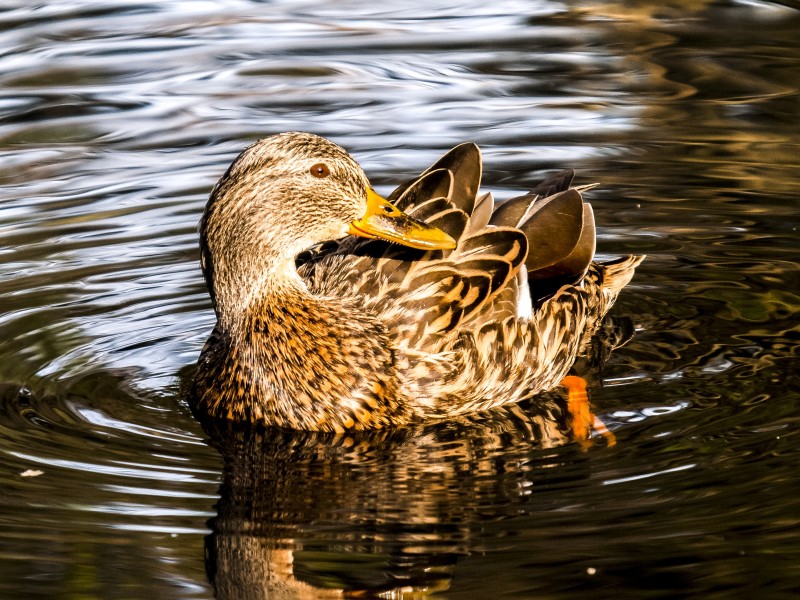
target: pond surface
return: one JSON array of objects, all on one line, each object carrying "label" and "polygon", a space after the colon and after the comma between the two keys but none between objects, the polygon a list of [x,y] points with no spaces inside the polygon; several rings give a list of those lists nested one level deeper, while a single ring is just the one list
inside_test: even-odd
[{"label": "pond surface", "polygon": [[[796,597],[800,590],[800,441],[800,377],[798,373],[800,134],[800,13],[794,6],[763,2],[397,2],[324,2],[11,0],[0,11],[0,598],[211,598],[219,598],[338,597],[342,588],[396,598],[437,591],[444,598]],[[636,326],[634,339],[613,354],[591,390],[594,409],[616,436],[617,445],[543,442],[529,427],[535,405],[391,437],[333,442],[296,435],[226,437],[202,430],[181,399],[179,374],[190,370],[215,320],[198,265],[196,225],[211,187],[239,151],[259,137],[285,130],[308,130],[331,138],[353,151],[380,192],[419,172],[458,141],[475,140],[484,151],[484,185],[502,199],[527,188],[549,170],[573,167],[580,183],[600,182],[588,195],[595,209],[601,256],[648,253],[613,312]]]}]

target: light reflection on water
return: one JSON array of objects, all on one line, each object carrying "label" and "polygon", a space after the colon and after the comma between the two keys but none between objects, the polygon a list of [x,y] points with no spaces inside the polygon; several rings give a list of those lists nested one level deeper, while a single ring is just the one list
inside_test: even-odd
[{"label": "light reflection on water", "polygon": [[[297,580],[315,585],[387,587],[386,579],[450,590],[446,597],[658,596],[758,591],[762,598],[787,596],[800,573],[791,530],[798,525],[798,500],[786,490],[796,471],[798,296],[798,12],[767,2],[620,5],[611,3],[432,3],[387,7],[351,3],[63,2],[0,9],[0,446],[4,495],[0,506],[0,596],[209,597],[206,568],[215,568],[219,595],[239,593],[224,557],[242,551],[257,575],[263,552],[279,562],[295,551]],[[196,224],[210,188],[236,154],[257,137],[283,130],[309,130],[331,137],[353,151],[381,192],[424,168],[455,142],[474,140],[484,149],[485,185],[502,198],[537,181],[536,170],[574,166],[580,183],[601,182],[593,192],[601,255],[649,254],[614,310],[633,319],[638,335],[612,357],[592,398],[619,443],[589,451],[543,444],[529,415],[498,414],[486,424],[464,423],[349,448],[310,439],[241,440],[241,446],[214,448],[179,399],[179,370],[193,362],[214,321],[197,263]],[[204,565],[204,547],[216,551],[217,563]],[[204,541],[209,517],[216,535]]]}]

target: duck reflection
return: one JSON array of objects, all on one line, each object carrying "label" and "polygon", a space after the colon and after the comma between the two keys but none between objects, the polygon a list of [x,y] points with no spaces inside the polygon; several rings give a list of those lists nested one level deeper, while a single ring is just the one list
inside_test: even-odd
[{"label": "duck reflection", "polygon": [[487,416],[483,422],[455,423],[389,435],[329,436],[274,430],[216,431],[212,434],[225,459],[225,474],[212,535],[207,539],[207,568],[219,598],[332,597],[383,592],[418,593],[447,589],[458,557],[469,552],[470,525],[480,519],[479,506],[504,505],[513,500],[535,480],[540,470],[524,467],[519,454],[507,451],[519,445],[562,444],[568,440],[566,430],[559,426],[554,401],[536,414],[519,406]]},{"label": "duck reflection", "polygon": [[[206,544],[206,567],[219,599],[380,597],[413,598],[448,589],[459,558],[469,554],[481,521],[515,514],[537,488],[581,480],[587,476],[586,456],[580,444],[569,444],[574,438],[572,419],[566,405],[566,393],[555,393],[476,416],[392,433],[321,434],[242,426],[207,420],[203,423],[212,443],[224,457],[224,477],[217,509]],[[607,354],[631,330],[628,321],[607,321],[580,366],[582,375],[595,380]]]}]

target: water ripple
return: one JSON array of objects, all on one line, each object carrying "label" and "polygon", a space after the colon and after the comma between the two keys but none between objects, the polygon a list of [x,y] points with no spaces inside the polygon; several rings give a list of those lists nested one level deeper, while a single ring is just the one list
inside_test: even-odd
[{"label": "water ripple", "polygon": [[[283,560],[294,551],[296,573],[316,585],[387,588],[386,577],[463,597],[485,595],[574,597],[667,595],[788,594],[795,571],[796,494],[786,493],[797,463],[798,359],[797,130],[799,12],[787,2],[595,3],[441,1],[397,4],[211,1],[70,1],[6,4],[0,13],[0,447],[3,463],[1,596],[207,597],[206,568],[216,567],[217,594],[229,589],[222,563],[203,565],[203,546],[253,568],[242,579],[263,574],[257,555]],[[426,431],[417,438],[349,449],[294,439],[268,439],[239,462],[218,455],[178,397],[181,373],[194,362],[214,318],[198,266],[195,227],[209,191],[236,153],[259,136],[296,128],[331,136],[352,150],[381,192],[425,168],[448,147],[469,138],[483,147],[486,185],[502,198],[518,193],[541,177],[537,170],[575,167],[579,183],[600,182],[589,194],[597,217],[601,257],[639,251],[649,255],[614,310],[635,320],[636,337],[612,356],[593,395],[594,410],[618,439],[614,448],[537,448],[528,415],[495,415],[495,421]]]}]

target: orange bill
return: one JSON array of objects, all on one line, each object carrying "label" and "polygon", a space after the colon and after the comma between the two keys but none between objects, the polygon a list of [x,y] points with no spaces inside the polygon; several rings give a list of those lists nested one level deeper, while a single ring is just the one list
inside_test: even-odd
[{"label": "orange bill", "polygon": [[368,238],[380,239],[423,250],[450,249],[455,248],[456,242],[451,236],[439,229],[411,217],[398,209],[388,201],[370,189],[368,193],[367,209],[364,216],[350,224],[349,233]]}]

